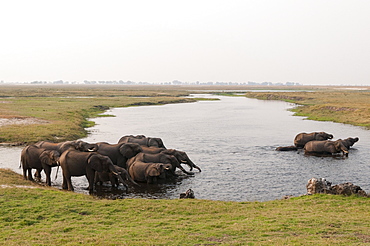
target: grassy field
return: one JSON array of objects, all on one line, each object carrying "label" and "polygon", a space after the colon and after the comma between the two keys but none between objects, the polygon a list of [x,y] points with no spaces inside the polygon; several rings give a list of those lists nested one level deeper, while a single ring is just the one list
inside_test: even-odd
[{"label": "grassy field", "polygon": [[343,245],[361,245],[370,244],[370,222],[368,198],[334,196],[326,195],[305,196],[286,200],[278,200],[266,202],[231,202],[190,199],[158,200],[143,199],[99,200],[93,197],[39,186],[29,181],[24,181],[20,175],[7,170],[0,169],[1,180],[0,197],[0,237],[2,244],[9,245],[169,245]]},{"label": "grassy field", "polygon": [[322,121],[330,121],[348,124],[370,128],[370,90],[331,90],[327,89],[325,90],[306,92],[307,91],[297,92],[249,92],[245,95],[248,97],[266,100],[281,100],[302,105],[291,110],[295,112],[295,115],[308,117],[308,119]]},{"label": "grassy field", "polygon": [[58,142],[77,139],[87,136],[85,128],[95,124],[87,119],[96,116],[112,107],[121,107],[175,103],[192,102],[196,100],[182,97],[190,94],[186,92],[173,89],[166,89],[164,90],[160,87],[128,87],[73,85],[65,86],[47,85],[24,85],[12,86],[2,85],[0,93],[0,118],[15,118],[22,119],[29,118],[48,121],[48,124],[30,124],[26,126],[22,124],[16,125],[8,125],[0,127],[0,142],[15,143],[32,143],[43,140]]},{"label": "grassy field", "polygon": [[[4,245],[249,245],[370,245],[370,207],[369,198],[322,195],[308,196],[264,202],[231,202],[190,199],[158,200],[144,199],[100,200],[94,197],[55,189],[24,180],[20,175],[8,170],[0,169],[0,241]],[[181,97],[188,94],[190,88],[176,87],[144,87],[58,86],[6,86],[0,90],[0,118],[26,118],[30,117],[50,121],[46,124],[0,127],[0,142],[33,142],[46,139],[58,141],[79,138],[86,135],[84,128],[92,123],[86,119],[95,116],[110,107],[119,107],[192,101]],[[304,105],[296,109],[299,114],[309,115],[320,120],[330,120],[369,127],[369,91],[337,91],[325,88],[321,88],[312,92],[300,92],[248,93],[247,96],[261,99],[284,100]]]}]

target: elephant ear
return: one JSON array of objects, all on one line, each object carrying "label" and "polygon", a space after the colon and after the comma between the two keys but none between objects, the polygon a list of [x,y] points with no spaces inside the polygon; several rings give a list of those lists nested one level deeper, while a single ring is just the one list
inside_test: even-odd
[{"label": "elephant ear", "polygon": [[88,159],[88,165],[94,170],[98,172],[102,172],[104,170],[103,167],[103,161],[101,157],[96,154],[91,155]]},{"label": "elephant ear", "polygon": [[52,164],[51,155],[51,151],[48,151],[46,150],[41,153],[39,158],[40,158],[41,163],[43,163],[51,166]]},{"label": "elephant ear", "polygon": [[163,170],[163,164],[153,164],[155,165],[151,165],[149,168],[148,175],[153,177],[155,176],[159,176],[161,173],[161,167]]},{"label": "elephant ear", "polygon": [[124,144],[121,144],[119,148],[119,153],[120,151],[121,155],[127,158],[130,158],[134,156],[133,153],[132,149],[130,144],[122,143]]}]

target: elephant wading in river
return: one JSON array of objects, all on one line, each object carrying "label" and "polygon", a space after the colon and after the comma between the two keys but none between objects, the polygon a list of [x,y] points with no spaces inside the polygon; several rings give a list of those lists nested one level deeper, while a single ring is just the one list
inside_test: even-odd
[{"label": "elephant wading in river", "polygon": [[[163,153],[168,155],[172,155],[177,159],[180,164],[184,164],[188,165],[190,167],[190,171],[192,171],[193,168],[195,168],[199,170],[200,173],[201,171],[201,170],[197,165],[192,162],[186,153],[187,152],[177,150],[175,149],[167,149],[163,148],[149,147],[141,146],[143,151],[143,153],[154,154]],[[189,173],[182,168],[181,165],[180,165],[179,169],[188,174],[195,174],[193,173]]]},{"label": "elephant wading in river", "polygon": [[[120,182],[119,181],[118,179],[113,173],[104,171],[102,172],[95,172],[95,184],[97,184],[110,181],[113,188],[114,187],[118,187]],[[116,165],[114,165],[115,168],[123,180],[128,181],[135,185],[139,185],[131,178],[126,169],[123,168]],[[125,186],[126,190],[128,189],[128,185],[125,183],[121,183]]]},{"label": "elephant wading in river", "polygon": [[343,145],[348,149],[350,149],[355,143],[359,141],[359,138],[357,137],[353,138],[349,137],[350,138],[344,139],[342,141]]},{"label": "elephant wading in river", "polygon": [[161,138],[146,137],[143,135],[134,136],[130,135],[126,135],[128,136],[124,136],[119,139],[118,143],[137,143],[140,145],[149,147],[152,146],[160,148],[166,148]]},{"label": "elephant wading in river", "polygon": [[164,179],[166,176],[166,171],[170,170],[173,166],[170,164],[156,163],[147,163],[140,161],[136,161],[132,162],[129,162],[128,169],[129,174],[133,180],[140,182],[155,183],[156,183],[158,178]]},{"label": "elephant wading in river", "polygon": [[323,141],[313,141],[307,142],[305,146],[304,147],[305,154],[319,154],[321,155],[330,154],[330,155],[342,152],[344,156],[345,155],[348,156],[348,150],[344,145],[341,139],[334,141],[327,140]]},{"label": "elephant wading in river", "polygon": [[113,164],[117,165],[121,167],[126,168],[126,164],[127,160],[135,156],[139,153],[143,151],[139,144],[135,143],[127,143],[111,144],[103,142],[99,142],[101,143],[97,143],[97,144],[99,148],[97,152],[100,154],[107,156],[112,160]]},{"label": "elephant wading in river", "polygon": [[303,148],[307,142],[316,140],[317,141],[322,141],[330,139],[334,138],[333,137],[333,135],[325,132],[313,132],[311,133],[300,133],[297,135],[296,136],[294,140],[294,145],[298,148]]},{"label": "elephant wading in river", "polygon": [[127,164],[129,167],[133,163],[138,161],[148,163],[156,163],[171,164],[171,168],[167,170],[169,171],[171,175],[176,176],[175,171],[176,167],[180,168],[182,170],[186,173],[189,174],[194,174],[189,172],[188,172],[182,168],[180,164],[176,158],[172,155],[168,155],[161,152],[162,153],[152,154],[144,153],[140,153],[134,157],[129,160]]},{"label": "elephant wading in river", "polygon": [[124,183],[123,179],[118,173],[109,157],[99,154],[95,152],[81,152],[73,149],[69,149],[63,153],[60,157],[60,164],[62,168],[63,172],[63,183],[62,188],[72,191],[74,190],[71,180],[71,176],[81,176],[85,175],[87,177],[89,184],[88,188],[90,193],[93,191],[95,175],[95,172],[106,172],[111,173],[116,176],[121,183]]},{"label": "elephant wading in river", "polygon": [[23,175],[26,180],[28,171],[28,180],[33,180],[31,170],[35,168],[39,174],[43,169],[46,176],[46,184],[51,187],[51,180],[50,176],[51,172],[51,167],[59,166],[59,159],[60,155],[58,151],[52,150],[47,150],[43,148],[40,148],[34,145],[29,145],[22,150],[21,155],[21,164],[23,168]]}]

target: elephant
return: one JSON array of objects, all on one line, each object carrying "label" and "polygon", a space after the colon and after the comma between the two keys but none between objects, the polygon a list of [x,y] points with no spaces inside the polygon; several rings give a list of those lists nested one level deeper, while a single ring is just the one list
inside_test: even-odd
[{"label": "elephant", "polygon": [[33,180],[31,170],[36,169],[40,174],[43,169],[46,176],[46,184],[51,187],[51,177],[50,179],[51,171],[51,167],[59,166],[59,161],[60,155],[58,151],[52,150],[47,150],[43,148],[40,148],[34,145],[29,145],[24,148],[21,152],[21,164],[23,168],[23,173],[24,179],[27,179],[27,170],[28,172],[28,180]]},{"label": "elephant", "polygon": [[98,144],[97,142],[98,148],[99,148],[97,152],[100,154],[107,156],[112,160],[113,164],[117,165],[121,167],[126,168],[126,164],[127,160],[135,156],[139,153],[143,151],[139,144],[135,143],[125,143],[111,144],[104,142],[99,142]]},{"label": "elephant", "polygon": [[293,145],[294,146],[288,146],[278,147],[274,150],[279,151],[295,151],[299,149],[297,147]]},{"label": "elephant", "polygon": [[35,144],[36,146],[47,149],[52,150],[56,150],[61,154],[70,148],[73,148],[80,151],[87,151],[85,152],[93,151],[97,151],[98,149],[98,145],[96,144],[88,143],[81,140],[78,140],[74,141],[67,141],[58,143],[54,143],[46,141],[41,141]]},{"label": "elephant", "polygon": [[134,162],[138,161],[148,163],[156,163],[171,164],[171,168],[168,171],[174,176],[179,176],[175,174],[175,171],[176,167],[180,168],[184,172],[189,175],[193,175],[195,173],[188,172],[184,169],[183,168],[178,161],[173,155],[169,155],[162,152],[160,153],[155,154],[141,153],[137,154],[137,155],[129,160],[127,164],[129,166]]},{"label": "elephant", "polygon": [[[113,188],[114,187],[118,187],[120,182],[116,176],[109,172],[104,171],[102,172],[95,172],[95,184],[101,183],[99,184],[101,184],[104,182],[110,181]],[[115,168],[120,176],[121,176],[123,180],[127,180],[134,184],[135,185],[139,186],[130,176],[127,171],[127,170],[119,166],[115,165],[114,166]],[[128,185],[125,183],[121,183],[125,186],[126,190],[128,189]]]},{"label": "elephant", "polygon": [[93,192],[95,176],[95,172],[101,172],[105,171],[112,174],[116,176],[121,183],[124,183],[123,179],[118,173],[112,162],[109,157],[99,154],[95,152],[83,152],[71,149],[70,149],[62,153],[60,157],[60,164],[62,168],[63,172],[63,183],[62,188],[72,191],[74,190],[71,180],[71,176],[81,176],[85,175],[88,180],[89,184],[88,188],[90,193]]},{"label": "elephant", "polygon": [[132,179],[139,182],[147,182],[148,184],[152,183],[156,183],[158,178],[162,178],[162,179],[166,177],[166,170],[170,170],[173,166],[171,164],[157,163],[147,163],[140,161],[133,161],[135,162],[131,162],[128,166],[128,172]]},{"label": "elephant", "polygon": [[344,153],[342,154],[348,156],[348,150],[344,145],[341,139],[338,140],[334,141],[327,140],[321,141],[310,141],[305,144],[304,148],[305,154],[334,154],[342,152]]},{"label": "elephant", "polygon": [[322,141],[330,139],[334,138],[333,137],[333,135],[325,132],[313,132],[311,133],[300,133],[297,135],[296,136],[294,140],[294,145],[298,148],[303,148],[307,142],[315,140],[318,141]]},{"label": "elephant", "polygon": [[146,137],[143,135],[134,136],[130,135],[126,135],[126,136],[121,137],[118,142],[119,143],[137,143],[140,145],[149,147],[152,146],[160,148],[166,148],[161,138]]},{"label": "elephant", "polygon": [[[58,143],[54,143],[46,141],[41,141],[36,143],[35,145],[41,148],[43,148],[49,150],[55,150],[59,152],[59,154],[61,154],[65,151],[71,148],[74,149],[85,152],[96,151],[98,150],[98,145],[96,144],[88,143],[81,140],[76,140],[74,141],[67,141]],[[40,179],[41,179],[41,175],[39,171],[36,170],[35,174],[35,178]]]},{"label": "elephant", "polygon": [[143,150],[144,153],[153,154],[161,153],[162,152],[166,154],[175,156],[175,158],[179,161],[180,165],[181,163],[186,164],[190,167],[190,171],[192,171],[193,168],[195,168],[199,170],[200,173],[201,171],[201,169],[196,165],[192,162],[185,152],[174,149],[170,149],[151,147],[141,146]]},{"label": "elephant", "polygon": [[342,141],[343,145],[348,149],[350,149],[355,143],[359,141],[359,138],[357,137],[353,138],[349,137],[350,138],[344,139]]}]

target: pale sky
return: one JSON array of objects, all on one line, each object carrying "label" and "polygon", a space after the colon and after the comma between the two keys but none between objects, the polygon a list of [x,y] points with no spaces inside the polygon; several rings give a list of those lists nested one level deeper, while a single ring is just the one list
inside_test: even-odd
[{"label": "pale sky", "polygon": [[370,0],[188,0],[184,1],[168,0],[154,0],[146,1],[136,0],[122,1],[106,0],[101,1],[69,0],[58,1],[46,0],[0,0],[0,81],[9,82],[52,81],[116,80],[159,83],[177,80],[184,82],[267,82],[279,83],[294,82],[304,84],[325,84],[370,85]]}]

